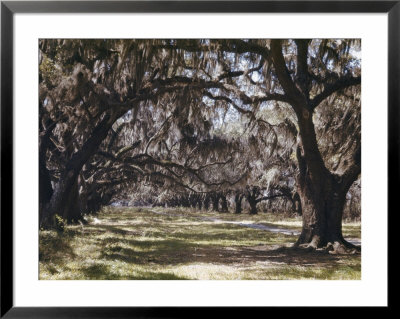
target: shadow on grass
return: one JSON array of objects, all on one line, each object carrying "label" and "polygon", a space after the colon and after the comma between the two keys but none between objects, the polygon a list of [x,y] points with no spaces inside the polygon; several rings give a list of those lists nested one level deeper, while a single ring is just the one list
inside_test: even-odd
[{"label": "shadow on grass", "polygon": [[55,264],[60,264],[66,259],[74,259],[76,255],[75,254],[71,246],[71,241],[75,235],[70,232],[59,233],[53,232],[40,232],[39,239],[39,262],[51,262]]},{"label": "shadow on grass", "polygon": [[[247,228],[232,224],[197,221],[193,224],[186,219],[169,220],[146,218],[134,224],[111,224],[118,221],[112,214],[107,216],[98,224],[90,224],[83,227],[70,225],[62,235],[52,232],[41,232],[39,260],[50,274],[62,274],[69,266],[63,267],[73,259],[72,271],[76,271],[79,278],[99,280],[142,280],[173,280],[190,279],[166,272],[157,272],[158,268],[164,270],[177,265],[203,264],[226,265],[238,270],[248,267],[249,271],[258,273],[259,277],[252,275],[248,279],[265,278],[270,270],[283,277],[313,277],[320,269],[324,269],[321,279],[334,278],[338,272],[346,271],[360,272],[360,256],[346,256],[323,254],[315,252],[298,251],[284,248],[276,249],[294,241],[296,237]],[[89,249],[82,249],[86,244]],[[126,221],[121,217],[122,222]]]},{"label": "shadow on grass", "polygon": [[80,271],[84,275],[85,279],[96,280],[187,280],[188,278],[182,276],[178,276],[174,274],[166,273],[151,271],[136,271],[135,274],[129,275],[119,275],[114,273],[110,271],[110,267],[104,264],[96,264],[81,269]]},{"label": "shadow on grass", "polygon": [[130,247],[123,247],[118,244],[110,246],[105,242],[102,248],[100,258],[112,261],[120,261],[131,264],[142,265],[150,264],[164,266],[170,266],[193,263],[208,263],[226,265],[236,265],[234,264],[249,265],[258,262],[280,265],[284,264],[290,266],[309,266],[328,267],[343,266],[347,263],[355,262],[360,256],[344,255],[333,255],[317,252],[308,252],[295,250],[288,248],[283,248],[276,245],[272,247],[269,245],[246,247],[241,246],[231,247],[204,245],[196,245],[183,241],[176,240],[148,241],[126,240],[124,244],[129,243]]},{"label": "shadow on grass", "polygon": [[[174,240],[151,241],[143,240],[124,240],[122,245],[116,244],[113,239],[114,244],[109,244],[106,239],[102,244],[100,258],[115,261],[122,261],[128,263],[140,265],[148,264],[169,265],[173,265],[190,262],[198,246],[189,243],[184,241]],[[122,246],[128,244],[130,248],[124,247]]]},{"label": "shadow on grass", "polygon": [[140,235],[142,234],[138,231],[125,230],[120,228],[116,226],[110,225],[100,225],[102,226],[93,227],[91,228],[99,229],[99,231],[108,232],[124,236],[129,235]]},{"label": "shadow on grass", "polygon": [[[267,260],[274,261],[278,263],[283,263],[287,265],[316,266],[326,267],[338,265],[343,265],[347,262],[355,261],[359,259],[361,255],[333,255],[328,253],[324,251],[319,251],[313,250],[309,251],[301,249],[294,249],[291,247],[278,247],[274,249],[268,250],[265,251],[262,246],[260,247],[254,247],[250,249],[255,250],[259,250],[264,251],[264,256]],[[353,267],[352,265],[348,267]]]},{"label": "shadow on grass", "polygon": [[[151,264],[165,266],[171,266],[196,262],[219,264],[248,264],[256,262],[267,262],[279,264],[326,267],[343,264],[343,260],[352,260],[360,257],[354,256],[342,256],[300,251],[289,249],[273,249],[283,245],[269,245],[275,242],[294,242],[294,237],[281,234],[276,234],[263,231],[249,230],[236,225],[212,224],[207,224],[195,226],[195,230],[183,229],[176,231],[177,225],[171,224],[157,225],[157,231],[150,232],[152,237],[161,240],[147,239],[141,235],[139,239],[131,239],[128,235],[137,235],[142,233],[138,230],[132,231],[109,225],[100,225],[93,227],[112,233],[110,237],[97,239],[100,251],[100,258],[113,261],[122,261],[126,263],[141,265]],[[242,246],[235,245],[235,240],[246,240],[258,242],[254,245]],[[220,241],[232,241],[232,245],[215,245]],[[269,243],[263,246],[258,243]],[[174,231],[170,232],[172,227]]]}]

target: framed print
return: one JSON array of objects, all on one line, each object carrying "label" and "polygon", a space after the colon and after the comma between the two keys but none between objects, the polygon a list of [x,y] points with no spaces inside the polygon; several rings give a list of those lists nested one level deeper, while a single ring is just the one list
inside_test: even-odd
[{"label": "framed print", "polygon": [[400,5],[398,1],[1,1],[1,316],[7,318],[52,317],[189,317],[193,312],[223,314],[229,306],[244,314],[256,307],[287,307],[296,311],[309,311],[307,307],[389,307],[388,286],[389,211],[394,209],[394,185],[398,182],[399,142],[399,31]]}]

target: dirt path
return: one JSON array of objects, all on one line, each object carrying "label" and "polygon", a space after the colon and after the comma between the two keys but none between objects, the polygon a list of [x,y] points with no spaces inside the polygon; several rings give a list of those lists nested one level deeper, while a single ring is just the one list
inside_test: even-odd
[{"label": "dirt path", "polygon": [[[223,220],[218,218],[199,216],[190,216],[200,220],[207,221],[211,221],[220,223],[233,224],[244,227],[272,232],[277,233],[283,233],[281,234],[296,236],[300,235],[300,231],[284,228],[280,228],[266,225],[243,222]],[[152,213],[174,217],[188,217],[187,215],[174,213],[174,214],[163,212],[159,212],[152,210],[150,210]],[[355,238],[350,238],[346,240],[354,245],[361,246],[361,241]]]}]

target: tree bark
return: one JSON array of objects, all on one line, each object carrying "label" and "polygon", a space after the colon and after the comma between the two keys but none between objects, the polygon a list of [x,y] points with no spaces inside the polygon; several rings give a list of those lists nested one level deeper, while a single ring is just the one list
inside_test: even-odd
[{"label": "tree bark", "polygon": [[331,173],[325,166],[321,155],[318,148],[314,127],[311,117],[307,116],[306,111],[302,114],[298,114],[301,142],[297,149],[297,156],[299,167],[299,173],[297,181],[298,189],[302,210],[303,224],[301,234],[295,246],[302,245],[308,247],[316,248],[327,247],[335,252],[344,253],[350,248],[355,248],[353,245],[344,240],[342,232],[342,216],[347,193],[351,185],[357,178],[361,171],[359,151],[356,152],[354,161],[346,173],[341,176]]},{"label": "tree bark", "polygon": [[202,210],[202,201],[200,196],[197,197],[197,203],[199,211],[200,210]]},{"label": "tree bark", "polygon": [[[79,151],[73,154],[66,166],[65,170],[61,175],[53,190],[53,193],[50,200],[44,209],[41,215],[40,226],[43,227],[50,227],[53,223],[53,217],[56,213],[61,216],[65,215],[65,210],[73,204],[70,201],[74,196],[78,176],[83,166],[92,155],[94,155],[102,141],[105,139],[110,128],[114,122],[115,117],[111,118],[111,115],[106,115],[93,131],[91,135]],[[73,215],[72,207],[69,211]]]},{"label": "tree bark", "polygon": [[52,122],[49,126],[39,137],[39,219],[43,218],[41,217],[44,208],[49,202],[53,194],[53,190],[51,182],[51,177],[50,173],[47,168],[46,163],[46,153],[49,146],[50,140],[50,136],[55,127],[56,122]]},{"label": "tree bark", "polygon": [[240,194],[236,194],[235,197],[235,212],[236,214],[240,214],[242,211],[242,202],[243,196]]},{"label": "tree bark", "polygon": [[301,198],[297,192],[296,191],[292,198],[293,207],[293,211],[297,214],[301,216],[302,214]]},{"label": "tree bark", "polygon": [[226,197],[226,195],[221,195],[221,212],[223,213],[227,213],[228,211],[228,205]]},{"label": "tree bark", "polygon": [[75,223],[82,219],[82,206],[83,206],[80,200],[78,180],[77,179],[73,186],[67,200],[68,200],[68,204],[61,208],[59,215],[64,218],[63,219],[69,223]]},{"label": "tree bark", "polygon": [[247,199],[248,202],[250,206],[250,209],[249,214],[253,215],[257,214],[257,202],[256,198],[252,196],[248,196]]},{"label": "tree bark", "polygon": [[204,204],[203,206],[205,210],[208,210],[210,205],[210,196],[207,194],[206,193],[204,200]]},{"label": "tree bark", "polygon": [[39,209],[40,215],[41,215],[45,206],[47,205],[51,198],[53,193],[50,174],[46,166],[46,160],[40,156],[39,157]]},{"label": "tree bark", "polygon": [[[332,174],[326,167],[318,147],[313,119],[313,111],[320,102],[335,91],[327,89],[311,102],[308,90],[309,78],[307,63],[307,40],[296,40],[298,53],[297,60],[297,80],[293,80],[287,68],[282,52],[282,45],[280,40],[271,40],[271,55],[273,60],[274,68],[280,83],[298,119],[299,133],[300,139],[297,150],[297,156],[299,168],[299,173],[297,182],[298,192],[301,200],[303,223],[302,232],[295,246],[303,245],[313,248],[318,248],[326,246],[332,248],[334,252],[345,252],[349,248],[355,247],[344,240],[342,233],[342,217],[346,194],[351,185],[357,178],[361,171],[361,145],[354,156],[354,162],[342,176]],[[342,87],[359,83],[360,79],[355,79]],[[341,88],[340,84],[337,89]]]},{"label": "tree bark", "polygon": [[213,210],[219,212],[219,198],[220,200],[219,194],[214,193],[212,196]]}]

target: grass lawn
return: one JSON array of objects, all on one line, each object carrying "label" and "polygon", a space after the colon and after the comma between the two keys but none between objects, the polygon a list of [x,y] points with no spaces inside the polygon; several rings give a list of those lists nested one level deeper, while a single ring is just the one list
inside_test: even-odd
[{"label": "grass lawn", "polygon": [[[102,280],[107,279],[116,280],[167,279],[171,280],[186,279],[250,280],[293,279],[323,279],[348,280],[361,279],[361,255],[331,255],[318,252],[306,252],[287,249],[276,249],[283,246],[288,247],[296,241],[297,236],[244,227],[237,224],[225,223],[223,220],[267,225],[296,230],[301,230],[301,218],[280,218],[276,215],[262,213],[252,216],[245,214],[236,215],[231,213],[201,212],[185,209],[172,209],[124,208],[106,207],[94,218],[90,218],[88,225],[66,226],[64,232],[40,231],[39,252],[40,280],[76,280],[89,279]],[[360,223],[344,224],[344,236],[359,239],[361,235]]]}]

